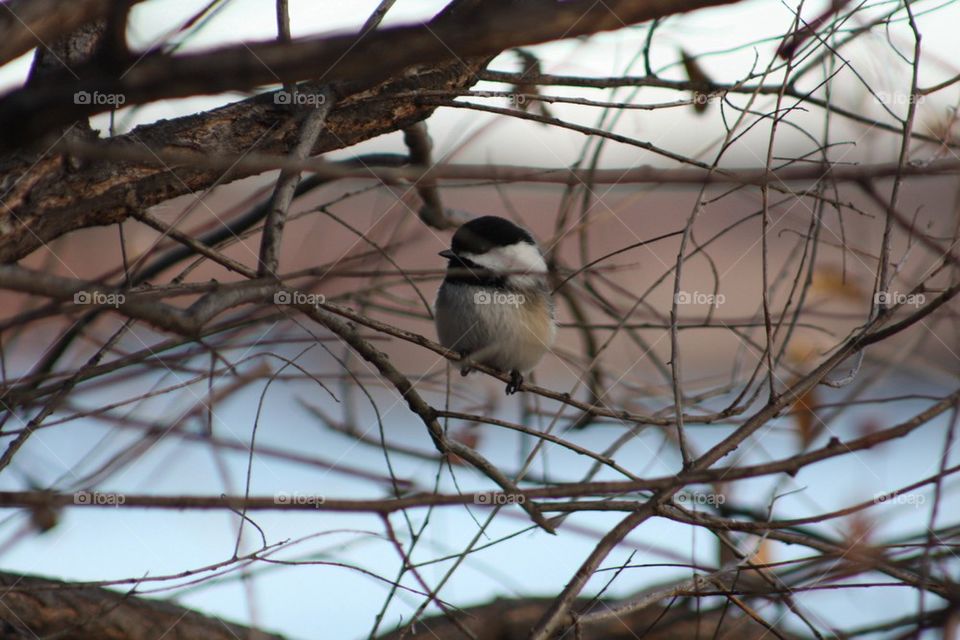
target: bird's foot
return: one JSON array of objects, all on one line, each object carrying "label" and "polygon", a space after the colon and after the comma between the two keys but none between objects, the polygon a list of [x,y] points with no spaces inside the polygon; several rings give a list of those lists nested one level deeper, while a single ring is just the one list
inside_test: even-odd
[{"label": "bird's foot", "polygon": [[511,395],[519,391],[519,387],[523,384],[524,379],[522,375],[518,370],[515,369],[510,371],[510,380],[507,384],[505,391],[506,395]]}]

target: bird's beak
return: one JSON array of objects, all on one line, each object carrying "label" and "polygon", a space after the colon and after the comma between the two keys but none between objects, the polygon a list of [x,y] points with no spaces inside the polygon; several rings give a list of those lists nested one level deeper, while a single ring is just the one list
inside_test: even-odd
[{"label": "bird's beak", "polygon": [[439,252],[439,256],[449,259],[453,259],[457,257],[455,253],[451,250],[448,250],[450,249]]}]

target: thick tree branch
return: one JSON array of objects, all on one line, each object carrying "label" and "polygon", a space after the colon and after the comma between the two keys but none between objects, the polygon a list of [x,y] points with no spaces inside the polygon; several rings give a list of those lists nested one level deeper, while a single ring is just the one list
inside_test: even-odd
[{"label": "thick tree branch", "polygon": [[3,622],[5,637],[37,638],[42,637],[61,637],[73,640],[102,640],[106,638],[121,638],[125,640],[191,640],[197,638],[212,640],[235,640],[241,638],[282,640],[281,636],[260,631],[201,614],[186,608],[162,601],[146,599],[97,587],[79,587],[70,583],[9,573],[0,573],[0,585],[3,589],[3,605],[0,609],[0,618]]},{"label": "thick tree branch", "polygon": [[364,35],[352,33],[329,37],[304,39],[288,44],[272,41],[231,46],[196,54],[173,56],[162,54],[148,55],[119,77],[95,67],[81,69],[75,81],[16,90],[0,100],[0,126],[12,134],[4,139],[9,146],[37,140],[56,127],[105,110],[105,104],[76,104],[73,95],[83,91],[123,96],[126,104],[141,104],[162,99],[252,89],[261,85],[317,79],[323,82],[345,82],[353,86],[351,93],[377,84],[414,65],[434,65],[467,58],[493,56],[509,48],[592,34],[688,11],[735,2],[737,0],[651,0],[641,3],[630,0],[613,0],[602,4],[589,0],[574,0],[562,3],[546,2],[510,3],[483,3],[467,11],[442,14],[431,23],[377,30]]},{"label": "thick tree branch", "polygon": [[[262,172],[264,168],[234,164],[232,168],[177,165],[162,160],[157,150],[188,151],[200,156],[240,158],[252,152],[287,156],[299,140],[299,123],[287,105],[275,103],[275,94],[267,94],[198,114],[141,126],[128,134],[111,139],[110,143],[151,161],[148,166],[136,161],[116,162],[109,157],[81,163],[78,169],[64,154],[19,155],[0,160],[0,181],[10,186],[0,209],[0,262],[15,262],[53,239],[77,229],[120,222],[135,212],[175,197]],[[339,103],[327,116],[326,125],[309,155],[314,155],[354,144],[407,126],[428,116],[435,107],[417,105],[414,100],[360,102],[356,99]],[[470,86],[482,61],[472,61],[466,68],[460,62],[389,81],[364,95],[368,96],[410,91],[419,88],[460,88]]]},{"label": "thick tree branch", "polygon": [[[300,171],[282,171],[271,198],[270,210],[266,218],[261,245],[258,270],[259,277],[275,276],[278,268],[282,235],[288,212],[301,178]],[[320,101],[320,106],[305,113],[300,134],[301,138],[292,151],[291,158],[301,160],[306,158],[315,145],[324,126],[327,115],[332,107],[332,93],[326,89],[312,96]]]},{"label": "thick tree branch", "polygon": [[[83,586],[44,578],[0,572],[0,585],[4,590],[4,607],[0,608],[0,617],[9,632],[28,637],[67,637],[73,640],[101,640],[106,637],[127,640],[184,640],[198,638],[209,640],[282,640],[281,636],[198,613],[186,607],[94,586]],[[723,637],[737,637],[745,640],[766,637],[764,628],[747,617],[725,613],[722,607],[693,614],[684,607],[651,606],[643,610],[627,613],[616,619],[585,624],[581,630],[583,640],[632,640],[638,631],[648,628],[647,640],[695,637],[698,629],[705,625],[722,632]],[[381,640],[411,639],[458,640],[464,637],[458,626],[464,625],[482,640],[525,640],[528,629],[548,604],[547,599],[500,599],[488,604],[458,610],[455,621],[444,615],[425,618],[412,633],[403,625],[397,630],[377,637]],[[584,598],[576,603],[577,612],[606,611],[608,604]],[[660,590],[668,595],[688,592],[680,585]]]},{"label": "thick tree branch", "polygon": [[[0,66],[36,47],[45,48],[55,41],[88,23],[107,16],[115,4],[114,0],[71,0],[68,11],[63,11],[63,0],[11,0],[0,5]],[[130,4],[141,1],[133,0]]]}]

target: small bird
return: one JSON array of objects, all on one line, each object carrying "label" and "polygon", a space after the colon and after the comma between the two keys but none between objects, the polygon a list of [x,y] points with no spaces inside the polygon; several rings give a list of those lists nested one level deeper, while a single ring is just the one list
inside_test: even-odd
[{"label": "small bird", "polygon": [[547,281],[547,266],[535,241],[529,232],[507,220],[496,216],[483,216],[461,225],[452,238],[451,248],[438,254],[449,261],[445,278],[438,292],[435,308],[435,320],[440,344],[463,355],[462,376],[470,372],[473,362],[511,373],[511,378],[506,388],[507,395],[517,392],[523,381],[523,374],[532,370],[552,344],[556,331],[553,300]]}]

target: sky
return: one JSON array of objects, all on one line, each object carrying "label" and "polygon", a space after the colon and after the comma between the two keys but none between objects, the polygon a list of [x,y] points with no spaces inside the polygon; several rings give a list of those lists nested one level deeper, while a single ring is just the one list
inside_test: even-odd
[{"label": "sky", "polygon": [[[374,517],[301,513],[290,515],[270,512],[254,516],[272,543],[325,531],[277,557],[315,562],[309,566],[258,566],[255,580],[230,579],[197,587],[181,597],[182,604],[302,638],[318,637],[331,628],[339,638],[364,638],[387,587],[355,570],[322,563],[344,559],[388,576],[397,571],[397,557]],[[79,580],[172,574],[225,560],[232,553],[237,520],[225,514],[108,510],[68,510],[57,528],[44,536],[11,536],[25,522],[17,515],[0,521],[2,568]],[[494,545],[469,557],[442,594],[456,603],[482,603],[497,595],[557,593],[615,518],[603,513],[572,517],[570,534],[554,540],[537,531],[523,532],[513,543]],[[838,508],[901,485],[923,474],[901,460],[924,457],[942,445],[943,420],[937,420],[898,444],[897,457],[878,450],[813,467],[779,485],[763,479],[744,488],[743,501],[763,509],[774,494],[783,517],[796,517]],[[753,1],[698,13],[664,24],[653,49],[654,66],[668,77],[682,78],[676,63],[679,46],[704,57],[703,65],[716,80],[735,82],[754,65],[755,56],[765,64],[778,41],[771,39],[789,24],[793,4]],[[273,387],[261,406],[258,394],[245,394],[219,408],[217,432],[241,444],[250,441],[253,415],[262,414],[258,443],[313,453],[368,469],[382,466],[382,452],[320,430],[306,412],[293,410],[304,397],[332,411],[337,404],[307,382]],[[175,495],[241,491],[248,458],[228,453],[215,461],[202,447],[185,448],[176,440],[162,442],[100,489]],[[78,464],[92,469],[105,453],[138,443],[136,430],[110,429],[91,422],[38,433],[22,453],[39,480],[51,482]],[[582,150],[582,136],[527,123],[509,122],[496,124],[482,140],[457,156],[457,161],[564,166]],[[565,41],[536,48],[547,72],[606,76],[642,70],[628,63],[646,32],[642,27],[626,33],[600,35],[587,41]],[[687,154],[709,147],[719,134],[720,112],[715,105],[704,119],[686,110],[628,112],[619,127],[633,135]],[[908,70],[885,43],[865,42],[850,50],[850,68],[836,88],[837,100],[878,117],[882,112],[856,78],[858,74],[894,95],[910,86]],[[262,496],[290,490],[334,496],[377,497],[378,489],[357,479],[258,456],[253,467],[251,493]],[[603,565],[611,568],[637,550],[643,562],[713,561],[716,545],[707,535],[657,519],[644,524]],[[274,36],[274,3],[261,0],[231,0],[210,24],[185,46],[184,52]],[[930,60],[920,84],[932,84],[956,73],[960,5],[922,15],[942,3],[918,2],[925,54]],[[848,624],[909,610],[915,603],[897,590],[820,592],[800,598],[838,622]],[[290,0],[293,36],[307,36],[355,29],[378,2]],[[415,557],[425,559],[461,550],[488,512],[480,508],[437,511]],[[129,32],[132,45],[143,50],[162,38],[201,3],[184,0],[150,0],[135,7]],[[463,141],[489,126],[492,118],[469,111],[441,110],[429,123],[440,155],[455,152]],[[234,94],[169,101],[118,113],[120,129],[195,112],[244,97]],[[428,452],[431,446],[422,428],[393,397],[385,396],[393,438]],[[645,475],[661,475],[676,469],[677,460],[661,451],[653,433],[640,437],[620,454],[647,460]],[[892,535],[929,516],[930,500],[921,503],[884,505],[883,534]],[[782,422],[773,422],[763,450],[746,450],[742,460],[758,461],[791,453],[793,445]],[[422,0],[399,0],[384,24],[402,24],[428,17],[445,3]],[[506,458],[530,445],[512,434],[487,428],[483,448],[491,457]],[[667,164],[664,159],[616,146],[603,156],[603,166]],[[561,451],[551,451],[543,463],[574,480],[585,470],[584,462]],[[395,457],[398,474],[428,483],[437,468],[424,460]],[[0,70],[0,92],[21,83],[30,64],[28,55]],[[489,537],[512,534],[527,526],[522,511],[515,509],[492,525]],[[731,165],[756,165],[763,146],[759,133],[754,144],[745,144],[729,157]],[[600,450],[617,435],[611,430],[599,429],[569,436],[578,443]],[[849,158],[889,158],[894,146],[865,139]],[[176,416],[183,408],[162,398],[138,407],[135,415]],[[932,117],[960,99],[960,85],[933,98],[922,107]],[[487,486],[472,474],[440,478],[443,492]],[[845,437],[876,414],[854,409],[836,428]],[[399,622],[420,600],[403,593],[384,619]],[[649,584],[688,576],[682,569],[644,568]],[[135,394],[134,388],[87,395],[91,407]],[[894,378],[876,390],[879,395],[912,389],[912,378]],[[558,116],[590,123],[592,111],[556,105]],[[902,24],[888,35],[894,48],[910,51],[908,33]],[[400,150],[395,134],[363,145],[367,150]],[[698,431],[693,443],[703,450],[728,431]],[[639,100],[652,102],[677,98],[671,93],[645,89]],[[424,567],[426,578],[439,581],[449,560]],[[505,53],[490,66],[515,71],[516,57]],[[889,420],[905,419],[921,405],[901,405]],[[785,131],[783,144],[803,148],[803,135]],[[777,558],[797,557],[803,551],[777,545]],[[597,92],[562,89],[562,94],[598,98]],[[804,11],[815,16],[827,2],[810,2]],[[21,486],[8,477],[0,479],[0,489]],[[589,591],[598,591],[607,573],[591,581]],[[375,425],[372,413],[360,411],[363,424]],[[106,130],[107,116],[97,116],[93,125]],[[251,550],[255,534],[251,532],[240,547]],[[206,389],[199,384],[190,392],[202,399]],[[948,504],[955,514],[959,505],[954,492]],[[749,38],[758,44],[730,52]],[[625,595],[615,583],[609,594]],[[891,5],[877,2],[876,13]],[[844,132],[859,137],[856,126]]]}]

